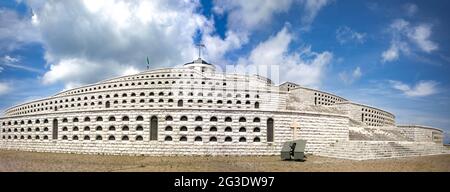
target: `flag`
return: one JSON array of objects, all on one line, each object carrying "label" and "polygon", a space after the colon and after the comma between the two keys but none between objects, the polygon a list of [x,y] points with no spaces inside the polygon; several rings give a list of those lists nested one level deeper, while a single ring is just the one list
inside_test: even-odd
[{"label": "flag", "polygon": [[149,59],[147,55],[147,63],[149,66]]}]

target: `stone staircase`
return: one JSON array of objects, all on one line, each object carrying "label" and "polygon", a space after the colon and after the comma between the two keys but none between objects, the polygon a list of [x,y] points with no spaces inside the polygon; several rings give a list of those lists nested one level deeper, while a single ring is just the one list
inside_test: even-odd
[{"label": "stone staircase", "polygon": [[357,160],[381,159],[386,158],[395,158],[417,156],[435,155],[442,154],[450,154],[450,150],[441,144],[430,142],[422,142],[400,141],[348,141],[339,141],[330,145],[330,146],[323,149],[317,154],[321,156]]},{"label": "stone staircase", "polygon": [[365,126],[367,127],[349,127],[349,139],[352,140],[374,141],[413,141],[411,140],[413,139],[406,137],[402,130],[394,126],[388,127],[369,127]]}]

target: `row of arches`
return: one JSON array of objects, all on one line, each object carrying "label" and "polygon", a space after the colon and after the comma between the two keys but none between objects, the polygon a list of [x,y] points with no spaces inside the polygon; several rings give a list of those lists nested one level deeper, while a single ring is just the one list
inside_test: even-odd
[{"label": "row of arches", "polygon": [[[156,116],[152,116],[151,118],[150,116],[150,140],[157,140],[158,128],[158,119]],[[55,118],[53,121],[52,128],[52,139],[56,140],[58,137],[58,119]],[[143,116],[139,115],[136,118],[137,121],[142,121],[144,120]],[[136,130],[141,131],[144,129],[141,125],[136,126]],[[109,120],[111,121],[115,121],[115,117],[110,115]],[[129,116],[124,116],[123,115],[122,120],[129,120]],[[90,128],[91,127],[88,126],[84,127],[85,132],[86,131],[90,131]],[[96,130],[100,131],[103,127],[97,125]],[[102,116],[96,117],[98,121],[102,120]],[[90,119],[89,117],[85,117],[84,120],[88,122]],[[116,128],[110,126],[109,129]],[[77,118],[72,119],[78,121],[78,119],[74,119]],[[123,131],[125,127],[122,127]]]},{"label": "row of arches", "polygon": [[[3,139],[22,139],[20,140],[27,139],[33,139],[33,136],[29,135],[26,137],[23,135],[20,136],[20,137],[16,135],[10,136],[12,135],[5,136],[7,135],[3,135],[2,138]],[[47,140],[49,139],[48,135],[35,135],[34,138],[35,139],[39,140],[40,139]]]},{"label": "row of arches", "polygon": [[[34,136],[29,135],[25,137],[26,136],[22,135],[20,137],[16,135],[12,136],[11,135],[7,136],[3,135],[2,138],[5,139],[33,139],[33,137]],[[81,137],[77,136],[79,135],[74,135],[71,137],[73,141],[74,140],[82,140],[80,139],[87,140],[91,140],[91,138],[89,135],[85,135]],[[117,139],[124,140],[130,140],[129,136],[125,135],[120,137]],[[135,140],[140,141],[142,141],[144,136],[138,135],[135,137]],[[113,135],[109,135],[107,138],[107,140],[116,140],[116,137]],[[93,138],[95,138],[95,140],[104,140],[102,136],[101,135],[97,135]],[[63,135],[61,139],[64,140],[68,140],[69,138],[67,135]],[[49,139],[48,135],[43,135],[42,138],[43,140],[47,140]],[[34,138],[38,140],[41,139],[41,136],[39,135],[35,135]],[[58,139],[56,138],[51,138],[54,139]]]},{"label": "row of arches", "polygon": [[[23,128],[17,129],[19,128],[13,128],[15,129],[8,128],[10,129],[2,129],[2,131],[3,133],[8,132],[32,132],[33,130],[32,128],[26,128],[28,129]],[[78,126],[74,126],[71,130],[72,131],[81,131],[79,130],[86,131],[91,131],[91,127],[89,126],[84,126],[81,130]],[[45,127],[42,129],[38,127],[37,127],[35,128],[34,128],[34,132],[36,132],[45,131],[43,132],[49,131],[48,127]],[[121,128],[122,131],[129,131],[130,129],[128,125],[123,125]],[[138,125],[135,127],[135,131],[143,131],[143,127],[142,125]],[[116,126],[112,125],[105,130],[112,131],[116,131]],[[101,126],[97,126],[92,130],[99,131],[103,131],[103,127]],[[62,127],[62,131],[69,131],[69,129],[67,126],[63,126],[65,127]]]},{"label": "row of arches", "polygon": [[[158,120],[157,116],[150,116],[150,140],[158,140]],[[267,142],[273,142],[274,132],[274,120],[268,117],[266,127],[267,125]],[[58,139],[58,119],[53,119],[52,126],[52,139]],[[136,127],[136,131],[144,131],[143,126],[139,124]],[[185,126],[181,126],[179,131],[188,131],[188,128]],[[203,131],[203,127],[197,126],[193,131]],[[247,129],[244,127],[240,127],[238,132],[247,132]],[[168,131],[173,131],[173,128],[169,125],[163,130]],[[174,119],[171,115],[165,117],[166,121],[170,121]],[[128,131],[129,129],[128,125],[122,126],[122,131]],[[224,130],[224,132],[232,132],[232,128],[228,126]],[[202,116],[196,116],[195,119],[197,122],[203,120]],[[139,121],[143,121],[144,117],[139,115],[135,118]],[[240,117],[238,122],[246,122],[246,117]],[[232,121],[231,117],[225,117],[224,122],[230,122]],[[115,126],[111,125],[108,129],[110,131],[114,131],[116,130]],[[102,131],[104,127],[96,126],[95,129],[97,131]],[[260,132],[260,127],[255,127],[252,132]],[[187,121],[187,116],[181,116],[180,119],[182,121]],[[85,131],[89,131],[91,130],[89,126],[86,126],[82,129]],[[213,131],[217,131],[217,127],[213,126],[208,130]],[[72,131],[79,131],[78,127],[74,125]],[[209,120],[218,121],[217,117],[213,116]],[[258,122],[261,120],[257,117],[253,119],[254,122]],[[65,125],[62,129],[63,132],[69,130]],[[122,119],[129,120],[129,116],[123,116]],[[78,122],[78,118],[73,118],[74,122]],[[85,117],[85,121],[90,120],[89,117]],[[37,127],[35,130],[37,132],[41,130]],[[43,131],[50,131],[47,127]],[[102,117],[97,117],[98,121]],[[18,132],[17,128],[13,131]],[[28,128],[28,131],[31,131],[31,128]],[[8,129],[8,132],[11,132],[11,129]],[[5,128],[2,132],[6,132]],[[25,129],[21,129],[22,133]]]},{"label": "row of arches", "polygon": [[[123,99],[130,96],[132,97],[157,96],[170,96],[175,95],[171,92],[149,92],[148,94],[144,92],[137,93],[133,92],[131,93],[118,93],[111,95],[107,94],[103,96],[104,95],[95,95],[80,97],[76,97],[68,98],[57,100],[52,100],[40,103],[25,105],[27,106],[22,106],[7,112],[7,114],[27,114],[32,112],[36,112],[48,110],[55,110],[63,108],[87,106],[92,106],[96,105],[95,101],[89,103],[89,100],[96,100],[98,106],[99,105],[103,105],[103,102],[97,99],[110,98],[119,98],[120,95]],[[236,94],[227,93],[229,94],[216,93],[216,98],[228,97],[239,98],[251,98],[250,93],[243,94],[243,97],[240,93]],[[187,95],[190,96],[194,96],[203,97],[205,93],[201,92],[194,94],[194,92],[188,92]],[[138,103],[139,100],[132,99],[129,103]],[[78,101],[86,101],[83,103],[77,103],[67,104],[69,102],[75,102]],[[205,94],[209,97],[214,97],[214,94],[210,92],[210,93]],[[221,104],[226,102],[218,99],[217,104]],[[258,99],[260,98],[259,94],[255,94],[253,97]],[[183,96],[184,94],[181,90],[178,94],[179,96]],[[208,100],[204,103],[215,103],[211,100]],[[230,104],[233,103],[230,99],[225,103]],[[239,100],[234,103],[238,104],[242,104],[243,103]],[[140,99],[139,103],[145,103],[145,100]],[[196,102],[199,103],[203,103],[202,98]],[[173,98],[166,101],[169,102],[174,102]],[[117,100],[112,102],[115,104],[120,102]],[[148,102],[155,102],[157,101],[152,99]],[[128,103],[127,100],[123,100],[122,103]],[[246,101],[245,104],[251,104],[250,101]],[[158,102],[163,102],[165,101],[160,99]],[[191,98],[188,102],[194,102]],[[61,105],[57,106],[58,102]],[[61,104],[66,103],[66,105]],[[52,105],[55,104],[55,106]]]},{"label": "row of arches", "polygon": [[[208,140],[210,142],[217,142],[218,140],[219,139],[215,136],[210,136]],[[187,142],[188,140],[187,136],[181,136],[179,139],[179,141],[183,142]],[[196,136],[194,139],[195,142],[202,142],[203,140],[204,139],[200,136]],[[224,142],[231,142],[233,141],[232,137],[228,136],[223,139]],[[173,140],[172,136],[165,136],[164,141],[173,141]],[[241,137],[237,140],[240,142],[247,142],[247,141],[246,137]],[[259,137],[254,137],[253,140],[253,142],[259,142],[261,141]]]},{"label": "row of arches", "polygon": [[[126,141],[130,140],[130,137],[126,135],[125,135],[118,138],[117,139],[118,140]],[[105,139],[110,141],[115,140],[116,140],[116,138],[114,135],[110,135],[106,138]],[[135,138],[136,141],[143,141],[143,136],[139,135],[138,134]],[[103,136],[99,135],[96,135],[95,138],[95,140],[104,140]],[[77,136],[79,135],[73,135],[72,138],[72,140],[80,140],[82,139]],[[91,137],[88,135],[84,135],[83,138],[83,140],[91,140]],[[68,140],[68,136],[64,135],[62,138],[62,140]]]},{"label": "row of arches", "polygon": [[[245,96],[243,97],[241,93],[240,95],[239,93],[234,95],[230,93],[227,94],[217,93],[216,96],[212,93],[207,93],[206,96],[210,97],[216,97],[220,98],[225,96],[228,97],[241,98],[241,97],[246,98],[251,98],[249,94],[245,94]],[[157,92],[150,92],[149,91],[148,96],[174,96],[173,92],[167,92],[167,93],[160,91],[162,92],[155,93]],[[201,97],[206,95],[202,92],[199,92],[195,94],[193,93],[195,92],[189,92],[185,95],[190,96],[197,96]],[[143,97],[148,95],[144,92],[139,92],[141,93],[137,94],[133,92],[129,95],[131,97],[136,97],[138,96]],[[119,98],[119,94],[121,98],[128,97],[127,93],[117,94],[117,93],[112,95],[113,98]],[[184,96],[185,94],[184,92],[180,91],[179,93],[178,91],[178,96]],[[107,94],[106,96],[105,94],[105,98],[111,98],[111,95]],[[97,96],[97,99],[103,99],[102,95],[98,95],[100,96]],[[254,98],[259,98],[259,94],[255,94],[257,95],[254,95]],[[96,99],[96,97],[91,95],[91,99]],[[81,97],[78,97],[77,101],[81,101]],[[88,100],[88,97],[84,97],[84,100]],[[70,99],[66,99],[65,102],[69,102],[69,100]],[[70,101],[75,101],[74,97]]]},{"label": "row of arches", "polygon": [[[122,116],[120,119],[123,121],[130,121],[130,120],[129,116]],[[144,117],[140,115],[135,118],[136,121],[144,121]],[[114,116],[110,116],[106,119],[109,121],[116,121],[116,117]],[[103,117],[101,116],[97,116],[95,119],[95,121],[104,121]],[[84,117],[83,121],[86,122],[90,122],[91,120],[91,118],[87,116],[88,117]],[[72,120],[72,122],[79,122],[79,121],[78,117],[74,117]],[[67,123],[68,122],[68,118],[63,118],[62,121],[63,123]]]},{"label": "row of arches", "polygon": [[[3,127],[4,126],[9,125],[24,125],[24,123],[25,125],[25,120],[22,120],[18,121],[16,120],[12,122],[10,121],[6,122],[2,122]],[[40,119],[36,119],[35,122],[35,124],[39,124],[41,123]],[[27,122],[26,124],[33,124],[33,121],[31,120],[27,120],[26,122]],[[44,119],[43,121],[44,125],[45,123],[49,123],[49,120],[48,119]]]},{"label": "row of arches", "polygon": [[[21,126],[22,125],[26,124],[24,120],[18,121],[17,120],[12,122],[11,121],[5,122],[2,123],[3,126],[10,125],[19,125],[19,121]],[[143,116],[140,115],[135,118],[136,121],[142,121],[144,120]],[[106,119],[108,119],[108,121],[116,121],[116,117],[114,116],[110,116]],[[123,121],[128,121],[131,119],[127,116],[124,116],[120,119]],[[94,119],[97,121],[103,121],[103,117],[102,116],[98,116]],[[83,119],[86,122],[90,122],[91,120],[92,119],[88,116]],[[72,122],[78,122],[80,121],[78,117],[74,117],[72,120]],[[39,124],[41,123],[40,119],[36,119],[35,122],[35,124]],[[68,122],[68,118],[63,118],[62,121],[64,123]],[[48,119],[44,119],[43,122],[44,124],[49,123],[49,121]],[[27,120],[27,124],[33,124],[33,121],[31,120]]]},{"label": "row of arches", "polygon": [[[113,84],[105,85],[104,84],[103,89],[110,88],[116,88],[121,87],[134,86],[139,85],[137,86],[144,85],[160,85],[177,84],[177,82],[173,80],[168,80],[164,81],[149,81],[141,82],[133,83],[135,82],[129,83],[122,83],[116,84],[118,83]],[[68,95],[73,94],[87,92],[95,90],[102,90],[102,86],[97,87],[81,89],[76,91],[72,91],[68,92]],[[206,81],[192,81],[194,82],[189,81],[183,82],[185,81],[178,81],[178,84],[191,84],[195,85],[201,83],[199,84],[206,85]],[[224,80],[221,82],[215,82],[215,86],[221,85],[225,86],[227,85],[226,81],[228,80]],[[214,83],[210,81],[209,83],[208,81],[208,85],[214,85]]]},{"label": "row of arches", "polygon": [[[77,103],[68,104],[62,105],[58,105],[28,110],[12,114],[10,115],[21,115],[28,114],[36,112],[47,111],[69,110],[71,108],[81,108],[79,109],[88,108],[103,108],[101,107],[109,108],[113,105],[120,105],[124,107],[127,107],[122,105],[130,105],[130,107],[135,107],[134,105],[140,104],[141,105],[147,103],[153,104],[153,103],[157,104],[161,104],[165,103],[169,104],[170,107],[172,103],[175,103],[174,99],[171,98],[167,99],[159,98],[161,99],[139,99],[123,100],[119,101],[119,100],[91,102]],[[197,104],[201,105],[206,104],[210,106],[216,105],[219,109],[223,105],[227,105],[228,107],[235,106],[239,108],[243,106],[248,108],[252,107],[259,110],[260,105],[259,101],[254,102],[252,106],[252,101],[246,100],[245,102],[240,100],[235,100],[234,102],[231,100],[216,100],[216,101],[209,99],[208,100],[198,99],[199,100],[187,99],[185,102],[181,99],[177,101],[176,105],[172,106],[182,107],[187,103],[188,105]]]},{"label": "row of arches", "polygon": [[[211,116],[209,119],[209,121],[216,122],[220,119],[215,116]],[[232,117],[228,116],[224,118],[224,122],[233,122]],[[195,116],[194,120],[197,121],[202,121],[205,119],[201,116]],[[188,121],[188,117],[184,115],[182,115],[179,120],[182,121]],[[165,117],[166,122],[167,121],[172,121],[174,120],[172,116],[169,115]],[[244,117],[239,117],[238,120],[238,122],[247,122],[247,119]],[[253,117],[253,122],[259,122],[261,121],[259,117],[255,117],[254,119]]]},{"label": "row of arches", "polygon": [[[116,136],[112,135],[110,135],[105,138],[104,137],[100,135],[95,135],[97,136],[91,138],[91,136],[89,135],[80,136],[76,135],[73,135],[70,140],[74,141],[81,140],[90,140],[88,141],[94,140],[99,141],[106,140],[110,141],[119,140],[126,141],[130,140],[130,137],[126,135],[116,138]],[[40,140],[41,136],[37,135],[34,136],[34,138],[30,135],[29,134],[26,138],[24,135],[20,136],[20,137],[16,135],[12,136],[7,136],[3,135],[2,138],[5,139],[18,139],[22,140],[26,139],[31,140],[31,139]],[[212,136],[210,137],[209,137],[208,141],[213,142],[217,142],[218,140],[216,136]],[[138,135],[134,137],[134,140],[139,141],[143,141],[143,136],[139,135]],[[231,142],[233,141],[232,137],[228,136],[223,139],[224,142]],[[196,136],[194,139],[195,142],[200,142],[204,139],[200,136]],[[165,136],[164,141],[173,141],[173,137],[171,136]],[[181,136],[178,141],[188,141],[188,140],[187,136]],[[241,137],[237,140],[240,142],[247,142],[247,141],[246,137]],[[252,142],[259,142],[261,141],[259,137],[254,137]],[[69,140],[69,136],[65,135],[64,135],[60,138],[63,140]],[[45,134],[42,138],[43,140],[47,140],[50,138],[46,135]]]},{"label": "row of arches", "polygon": [[[2,129],[2,132],[33,132],[32,128],[26,128],[28,129],[21,128],[19,129],[15,128],[13,129]],[[85,126],[81,129],[77,126],[72,126],[74,127],[70,130],[73,131],[91,131],[91,127],[89,126]],[[110,131],[114,131],[118,130],[115,125],[111,125],[105,130]],[[37,128],[34,129],[34,132],[38,132],[43,131],[45,132],[50,130],[46,127],[41,130],[38,126]],[[128,125],[124,125],[119,129],[122,131],[130,131],[130,129]],[[143,131],[144,129],[142,125],[137,125],[134,130],[137,131]],[[218,131],[217,127],[215,126],[211,126],[209,130],[209,131],[214,132]],[[167,131],[173,131],[173,127],[169,125],[167,126],[166,126],[164,130]],[[97,126],[92,130],[99,131],[103,131],[103,127],[101,126]],[[181,131],[188,131],[188,129],[186,126],[182,126],[178,129]],[[240,127],[238,132],[247,132],[247,131],[246,127]],[[232,132],[232,128],[228,126],[223,130],[226,132]],[[196,126],[194,130],[197,131],[203,131],[203,128],[200,126]],[[69,131],[69,127],[65,126],[63,127],[62,127],[61,131],[66,132],[64,131]],[[260,132],[260,128],[259,127],[255,127],[252,132]]]},{"label": "row of arches", "polygon": [[[219,129],[215,126],[211,126],[209,129],[210,132],[217,132],[218,130]],[[184,132],[188,131],[188,128],[185,126],[181,126],[179,129],[179,131]],[[196,126],[194,129],[194,131],[198,132],[203,131],[203,128],[200,126]],[[224,132],[231,132],[233,131],[231,127],[228,126],[223,129]],[[166,126],[164,130],[169,132],[172,131],[173,131],[173,127],[169,125],[170,126]],[[238,131],[241,132],[247,132],[247,131],[246,127],[240,127]],[[261,129],[259,127],[255,127],[254,129],[253,127],[253,132],[261,132]]]},{"label": "row of arches", "polygon": [[[82,93],[92,91],[110,88],[126,87],[130,86],[153,85],[160,85],[177,84],[181,84],[179,85],[186,84],[190,84],[195,85],[200,84],[205,85],[207,84],[213,86],[220,86],[218,85],[226,86],[228,81],[225,79],[219,82],[215,82],[209,81],[206,83],[208,81],[189,81],[189,80],[185,82],[181,80],[182,81],[176,81],[172,79],[173,80],[157,81],[142,81],[127,83],[116,83],[100,86],[95,87],[78,89],[78,90],[69,91],[64,95],[69,95],[78,93]],[[193,77],[193,74],[190,74],[191,77]],[[235,79],[231,81],[235,82]]]},{"label": "row of arches", "polygon": [[[123,121],[130,121],[130,117],[128,116],[122,116],[120,119]],[[96,121],[104,121],[104,119],[102,116],[98,116],[93,119]],[[117,120],[115,116],[110,116],[106,118],[109,121],[115,121]],[[193,119],[196,121],[203,121],[204,118],[201,116],[197,116]],[[209,117],[209,121],[213,121],[215,122],[219,120],[216,116]],[[140,115],[135,118],[136,121],[144,121],[144,117]],[[87,116],[83,118],[84,123],[85,122],[89,122],[91,121],[91,117]],[[237,122],[247,122],[247,119],[244,117],[240,117]],[[167,121],[173,121],[173,117],[169,115],[165,117],[166,122]],[[189,117],[185,116],[181,116],[179,121],[187,121]],[[225,122],[232,122],[232,117],[227,117],[223,118]],[[72,118],[72,122],[78,122],[81,120],[77,117],[73,117],[75,118]],[[255,122],[259,122],[261,121],[259,117],[255,117],[252,121]],[[69,122],[69,118],[63,118],[61,122],[65,123]],[[36,124],[40,124],[40,120],[36,118],[35,123]],[[9,123],[3,122],[4,127],[6,124],[11,125],[11,121],[7,122]],[[49,122],[48,119],[44,119],[43,122],[44,124]],[[25,120],[21,120],[19,124],[25,124]],[[26,124],[32,124],[32,120],[28,120]],[[18,121],[14,121],[14,125],[19,125]]]}]

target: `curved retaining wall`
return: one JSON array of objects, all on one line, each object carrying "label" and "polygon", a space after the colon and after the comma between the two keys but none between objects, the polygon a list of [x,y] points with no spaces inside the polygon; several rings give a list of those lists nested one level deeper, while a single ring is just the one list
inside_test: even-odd
[{"label": "curved retaining wall", "polygon": [[[294,120],[298,122],[300,127],[296,137],[308,140],[306,148],[307,153],[316,153],[332,143],[341,140],[348,140],[348,117],[339,115],[303,112],[242,111],[226,110],[189,110],[175,109],[173,110],[106,110],[88,111],[80,113],[73,112],[57,113],[35,116],[26,116],[5,118],[1,120],[31,120],[32,124],[0,126],[6,131],[0,133],[0,148],[6,149],[45,152],[127,155],[262,155],[279,155],[282,143],[293,138],[292,129],[288,127]],[[157,140],[151,140],[152,117],[157,117]],[[268,119],[273,119],[273,142],[268,141]],[[57,134],[54,140],[53,123],[53,119],[57,120]],[[188,121],[181,121],[182,116],[186,116]],[[212,116],[217,117],[217,121],[210,121]],[[125,116],[129,117],[128,121],[121,120]],[[218,141],[210,141],[211,137],[215,137]],[[137,116],[142,116],[143,120],[137,120]],[[167,116],[172,116],[172,120],[166,120]],[[224,120],[228,117],[232,118],[230,122]],[[109,136],[114,136],[115,140],[109,140]],[[173,141],[167,141],[166,137],[171,137]],[[102,121],[96,121],[98,117],[102,117]],[[111,117],[115,117],[115,121],[109,121]],[[123,130],[123,126],[128,126],[128,130]],[[216,127],[217,131],[213,131],[210,127]],[[129,140],[121,140],[125,135]],[[186,141],[180,141],[182,137],[186,137]],[[73,122],[74,118],[78,118],[78,122]],[[88,116],[90,121],[83,121]],[[255,118],[259,119],[259,122],[254,122]],[[114,126],[114,130],[110,130],[110,126]],[[49,123],[43,123],[46,118]],[[167,127],[172,126],[171,132]],[[78,137],[78,140],[74,140],[74,136]],[[185,126],[187,131],[181,129]],[[38,118],[40,123],[35,123]],[[199,136],[202,141],[197,141]],[[67,118],[67,122],[62,121]],[[79,130],[74,130],[75,126]],[[256,127],[260,131],[255,131]],[[88,140],[83,139],[88,136]]]},{"label": "curved retaining wall", "polygon": [[436,128],[419,125],[398,125],[397,127],[403,131],[406,137],[410,138],[412,141],[423,142],[433,142],[443,144],[443,131],[439,129]]}]

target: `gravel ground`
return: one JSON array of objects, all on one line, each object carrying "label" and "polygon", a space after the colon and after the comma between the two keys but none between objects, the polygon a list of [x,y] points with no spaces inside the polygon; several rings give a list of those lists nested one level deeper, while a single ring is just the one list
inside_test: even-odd
[{"label": "gravel ground", "polygon": [[411,171],[430,172],[428,171],[450,172],[450,155],[440,155],[420,157],[357,161],[329,158],[309,155],[305,162],[281,161],[278,156],[264,156],[260,157],[248,156],[230,156],[212,157],[188,156],[166,157],[121,156],[89,155],[46,153],[28,152],[0,150],[0,172],[20,172],[24,171],[53,172],[59,172],[98,171],[102,172],[119,171],[143,171],[148,172],[163,171],[199,171],[238,172],[254,172],[252,171],[265,172],[278,171],[283,172],[290,171],[297,172],[312,171],[319,172],[378,171],[400,171],[404,172]]}]

